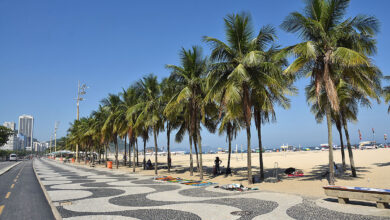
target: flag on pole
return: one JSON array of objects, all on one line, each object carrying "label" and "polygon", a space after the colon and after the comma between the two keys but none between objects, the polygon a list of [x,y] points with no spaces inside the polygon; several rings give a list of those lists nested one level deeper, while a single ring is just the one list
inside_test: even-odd
[{"label": "flag on pole", "polygon": [[372,128],[372,131],[374,135],[375,133],[374,128]]},{"label": "flag on pole", "polygon": [[384,134],[384,138],[386,142],[387,139],[387,134]]},{"label": "flag on pole", "polygon": [[362,136],[360,130],[361,129],[358,129],[359,137],[360,140],[362,140]]}]

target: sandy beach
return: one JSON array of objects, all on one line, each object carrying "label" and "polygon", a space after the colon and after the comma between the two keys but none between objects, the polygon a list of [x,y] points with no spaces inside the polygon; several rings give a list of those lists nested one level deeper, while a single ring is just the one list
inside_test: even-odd
[{"label": "sandy beach", "polygon": [[[322,187],[328,184],[326,178],[321,178],[321,174],[325,173],[328,166],[328,151],[301,151],[299,152],[275,152],[263,154],[266,177],[273,176],[275,163],[276,161],[279,167],[278,171],[281,181],[276,183],[270,183],[264,182],[254,184],[248,187],[256,187],[261,190],[297,194],[312,197],[325,197],[324,191]],[[353,179],[350,175],[348,152],[346,150],[346,159],[347,171],[342,175],[336,178],[336,185],[367,187],[380,188],[390,188],[390,156],[390,148],[385,149],[365,150],[353,150],[358,177]],[[223,175],[212,177],[212,169],[215,157],[219,156],[222,161],[221,166],[226,167],[228,154],[203,154],[203,164],[205,172],[205,180],[221,184],[240,183],[247,186],[246,154],[232,154],[231,162],[232,176],[226,177]],[[196,180],[200,178],[197,172],[194,172],[194,176],[190,176],[189,169],[189,155],[172,155],[172,163],[173,167],[169,174],[165,168],[166,166],[166,156],[158,156],[160,167],[158,176],[170,176]],[[303,170],[305,177],[287,177],[283,172],[286,168],[290,167]],[[258,176],[259,170],[259,153],[252,153],[253,174]],[[337,149],[334,153],[335,162],[341,167],[341,151]],[[144,170],[140,167],[136,169],[137,173],[148,175],[154,175],[154,170]],[[124,167],[122,161],[120,168],[132,172],[132,168]],[[154,156],[147,155],[147,159],[151,159],[154,164]],[[138,160],[141,162],[144,156],[140,155]],[[196,159],[194,154],[194,166],[196,166]],[[114,159],[113,154],[109,158]],[[114,163],[112,168],[115,169]],[[120,158],[124,157],[120,154]]]}]

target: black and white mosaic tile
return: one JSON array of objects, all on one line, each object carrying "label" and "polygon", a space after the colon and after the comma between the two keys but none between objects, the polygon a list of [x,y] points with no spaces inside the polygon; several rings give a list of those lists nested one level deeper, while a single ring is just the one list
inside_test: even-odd
[{"label": "black and white mosaic tile", "polygon": [[46,159],[42,160],[35,160],[34,164],[39,176],[61,215],[65,219],[157,219],[264,219],[383,219],[390,220],[390,218],[343,213],[317,206],[314,201],[303,199],[299,196],[257,191],[259,192],[234,193],[208,187],[200,187],[171,183],[165,183],[154,181],[152,177],[108,171],[83,167],[78,167],[66,164],[62,164]]}]

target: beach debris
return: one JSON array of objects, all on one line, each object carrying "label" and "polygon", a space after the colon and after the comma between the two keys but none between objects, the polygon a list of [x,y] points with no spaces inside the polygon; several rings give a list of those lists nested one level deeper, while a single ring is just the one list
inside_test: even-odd
[{"label": "beach debris", "polygon": [[219,186],[215,186],[214,188],[220,188],[225,190],[234,191],[238,191],[240,192],[252,190],[258,190],[258,188],[253,188],[245,187],[241,184],[238,184],[234,183],[232,184],[223,185]]},{"label": "beach debris", "polygon": [[216,183],[209,182],[205,181],[189,180],[180,178],[181,177],[164,176],[162,177],[154,177],[154,180],[158,181],[174,183],[178,183],[186,185],[197,186],[206,186],[216,184]]}]

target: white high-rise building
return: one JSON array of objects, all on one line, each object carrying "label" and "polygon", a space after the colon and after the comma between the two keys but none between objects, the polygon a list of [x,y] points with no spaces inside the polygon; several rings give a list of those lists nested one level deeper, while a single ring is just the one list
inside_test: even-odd
[{"label": "white high-rise building", "polygon": [[23,116],[19,116],[19,125],[18,134],[22,135],[25,137],[24,146],[21,147],[22,149],[31,150],[33,149],[33,135],[34,119],[32,116],[28,115],[21,115]]},{"label": "white high-rise building", "polygon": [[[0,147],[1,150],[17,150],[18,146],[18,142],[16,136],[16,134],[9,136],[7,143],[4,146]],[[16,127],[16,126],[15,122],[4,122],[3,126],[4,126],[12,130],[13,131],[15,131]]]}]

